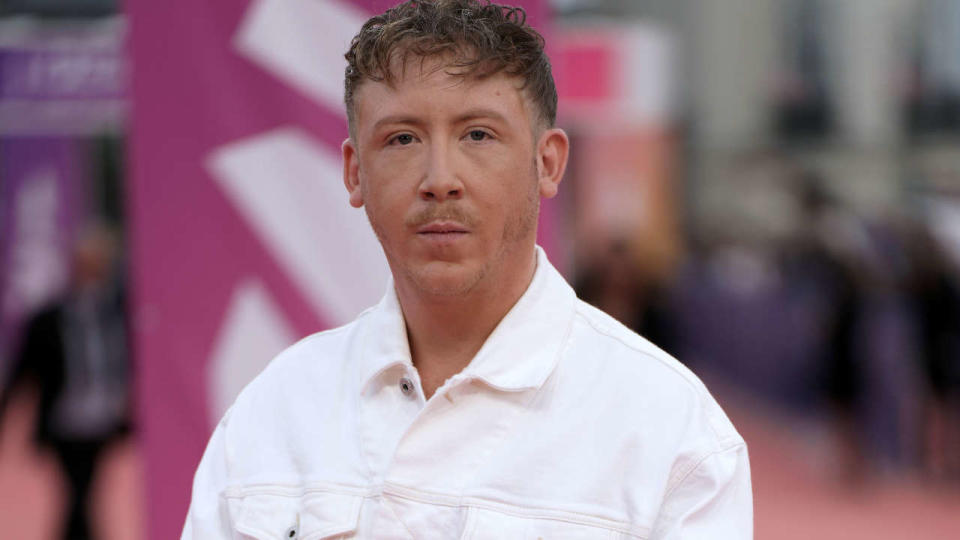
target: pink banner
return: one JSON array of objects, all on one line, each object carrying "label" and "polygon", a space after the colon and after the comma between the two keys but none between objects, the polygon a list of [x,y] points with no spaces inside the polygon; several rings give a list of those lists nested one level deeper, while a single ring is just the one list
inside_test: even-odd
[{"label": "pink banner", "polygon": [[[381,295],[388,269],[361,210],[350,209],[340,175],[339,145],[347,133],[342,104],[343,55],[351,38],[368,15],[391,4],[383,1],[313,0],[172,0],[165,2],[129,2],[133,80],[129,215],[131,219],[132,275],[141,435],[145,454],[149,538],[177,538],[187,506],[192,475],[214,423],[239,390],[277,352],[303,335],[346,322]],[[527,1],[533,22],[546,20],[546,1]]]}]

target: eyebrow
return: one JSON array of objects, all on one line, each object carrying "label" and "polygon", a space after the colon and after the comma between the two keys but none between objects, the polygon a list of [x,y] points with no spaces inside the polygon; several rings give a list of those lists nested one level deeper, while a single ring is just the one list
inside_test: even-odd
[{"label": "eyebrow", "polygon": [[462,114],[455,119],[455,123],[461,123],[477,119],[488,118],[505,123],[507,122],[506,118],[500,113],[492,109],[484,108],[474,108],[476,109],[471,109]]},{"label": "eyebrow", "polygon": [[[503,123],[507,122],[505,117],[500,113],[492,109],[486,108],[477,108],[468,110],[454,119],[454,123],[458,124],[474,120],[486,118],[492,119]],[[426,123],[421,118],[414,116],[399,114],[397,115],[390,115],[380,119],[373,126],[374,130],[380,129],[382,126],[392,124],[408,124],[420,126]]]},{"label": "eyebrow", "polygon": [[416,117],[407,115],[389,115],[375,122],[373,129],[377,130],[385,125],[392,124],[405,124],[422,125],[424,122],[420,119]]}]

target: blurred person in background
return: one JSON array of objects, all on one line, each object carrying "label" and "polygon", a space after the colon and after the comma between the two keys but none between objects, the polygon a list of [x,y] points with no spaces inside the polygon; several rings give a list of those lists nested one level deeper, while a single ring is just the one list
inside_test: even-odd
[{"label": "blurred person in background", "polygon": [[667,306],[666,289],[639,264],[629,241],[624,236],[614,236],[604,243],[601,251],[587,256],[574,286],[578,297],[610,315],[664,350],[673,352],[670,325],[670,314]]},{"label": "blurred person in background", "polygon": [[83,228],[72,251],[72,278],[70,288],[61,298],[32,316],[25,326],[13,375],[0,402],[4,406],[21,386],[32,385],[39,391],[39,410],[36,417],[35,440],[40,447],[52,449],[64,472],[68,485],[67,513],[63,528],[63,539],[92,539],[89,511],[91,488],[100,459],[109,445],[129,431],[129,353],[123,293],[118,274],[119,241],[114,230],[102,222],[92,222]]},{"label": "blurred person in background", "polygon": [[960,287],[957,282],[957,270],[950,261],[942,246],[925,223],[914,223],[908,232],[909,236],[906,244],[911,250],[912,270],[908,283],[919,328],[920,348],[925,387],[921,419],[921,459],[926,473],[934,479],[960,480]]},{"label": "blurred person in background", "polygon": [[787,244],[785,270],[790,281],[806,283],[812,296],[817,299],[820,336],[817,342],[822,344],[811,351],[817,358],[819,387],[827,401],[833,426],[837,452],[837,472],[847,480],[858,482],[864,478],[865,453],[861,414],[865,377],[856,347],[856,329],[860,318],[863,300],[858,281],[853,246],[861,242],[859,224],[826,189],[823,178],[812,170],[798,170],[795,177],[794,192],[797,199],[802,224],[794,241]]}]

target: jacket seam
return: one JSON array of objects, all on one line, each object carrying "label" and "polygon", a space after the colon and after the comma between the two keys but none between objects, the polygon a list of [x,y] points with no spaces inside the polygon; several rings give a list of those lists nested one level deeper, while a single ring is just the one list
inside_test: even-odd
[{"label": "jacket seam", "polygon": [[733,449],[738,449],[746,446],[745,442],[737,441],[723,447],[716,449],[705,454],[696,461],[688,470],[681,474],[677,480],[668,486],[664,494],[664,501],[668,498],[708,459],[712,457],[729,451]]},{"label": "jacket seam", "polygon": [[518,517],[532,519],[556,520],[583,525],[599,527],[633,535],[648,535],[650,531],[645,528],[631,527],[629,521],[625,521],[598,516],[592,514],[563,509],[557,509],[492,500],[480,497],[448,495],[433,493],[411,488],[398,486],[400,489],[394,490],[390,489],[383,491],[385,495],[394,496],[422,503],[440,505],[455,508],[477,508],[504,513]]},{"label": "jacket seam", "polygon": [[286,488],[277,484],[260,484],[251,486],[234,486],[226,488],[222,496],[227,499],[242,499],[249,496],[266,495],[295,498],[316,493],[322,493],[365,500],[377,497],[385,494],[422,503],[435,504],[455,508],[472,508],[498,512],[525,519],[551,520],[599,528],[623,533],[643,539],[649,538],[650,529],[646,527],[632,526],[629,522],[566,509],[554,509],[475,497],[460,497],[403,487],[397,490],[370,488],[350,488],[345,486],[295,487]]},{"label": "jacket seam", "polygon": [[682,379],[695,393],[700,398],[697,405],[704,413],[707,419],[707,424],[718,442],[722,444],[731,440],[742,442],[736,433],[721,433],[714,424],[712,415],[707,409],[703,397],[704,390],[687,374],[659,357],[628,342],[614,332],[610,328],[595,321],[584,313],[578,305],[575,313],[591,328],[598,333],[616,341],[625,347],[654,361],[658,364],[670,370]]},{"label": "jacket seam", "polygon": [[701,394],[701,389],[691,380],[689,376],[655,355],[628,342],[608,328],[594,321],[578,308],[575,314],[585,321],[592,329],[601,334],[618,342],[622,345],[653,360],[659,364],[669,369],[679,376],[685,383],[695,390],[698,395]]},{"label": "jacket seam", "polygon": [[279,484],[264,483],[262,484],[229,486],[224,489],[223,496],[228,499],[237,499],[255,495],[272,495],[286,497],[299,497],[316,493],[325,493],[348,497],[370,498],[380,495],[379,490],[368,488],[352,488],[348,486],[325,485],[312,487],[290,486]]},{"label": "jacket seam", "polygon": [[640,537],[644,539],[649,535],[649,531],[644,528],[632,527],[629,522],[612,520],[589,514],[566,510],[543,509],[504,503],[491,503],[482,499],[468,498],[463,506],[470,508],[481,509],[505,514],[520,518],[559,521],[567,523],[599,528]]}]

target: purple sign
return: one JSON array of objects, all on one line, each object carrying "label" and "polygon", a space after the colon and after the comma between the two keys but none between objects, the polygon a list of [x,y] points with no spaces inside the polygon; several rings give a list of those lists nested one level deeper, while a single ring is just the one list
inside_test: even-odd
[{"label": "purple sign", "polygon": [[85,197],[92,184],[82,138],[121,126],[126,110],[122,23],[118,21],[62,24],[12,18],[0,21],[0,159],[0,383],[5,377],[10,355],[14,354],[18,329],[24,317],[66,287],[69,250],[79,223],[85,218],[88,205]]},{"label": "purple sign", "polygon": [[68,253],[85,205],[83,196],[86,167],[76,141],[62,138],[2,138],[0,142],[0,229],[3,233],[0,237],[0,347],[0,358],[9,358],[5,363],[0,363],[0,383],[5,378],[10,355],[14,354],[17,332],[24,318],[62,291],[67,284],[69,268]]}]

